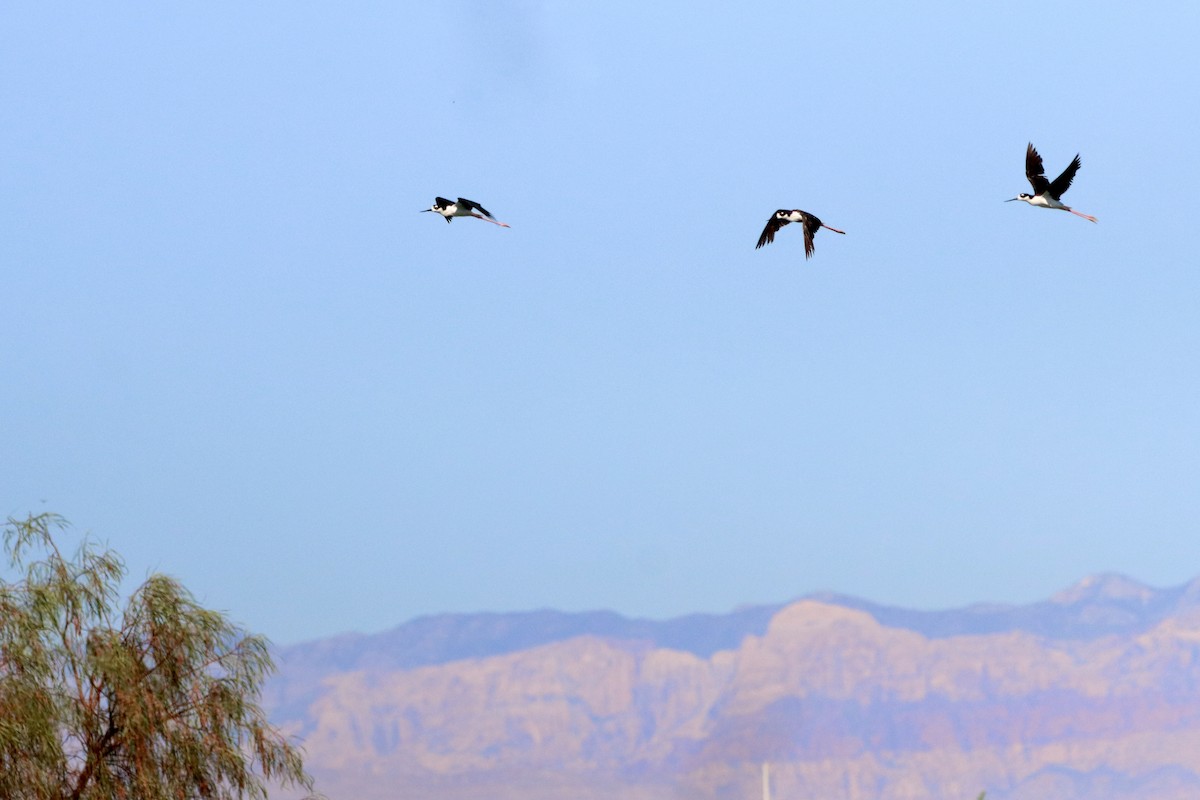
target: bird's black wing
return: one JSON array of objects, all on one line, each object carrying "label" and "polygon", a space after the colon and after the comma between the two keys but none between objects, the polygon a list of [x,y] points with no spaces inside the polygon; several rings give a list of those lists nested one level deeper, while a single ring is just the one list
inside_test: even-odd
[{"label": "bird's black wing", "polygon": [[442,197],[435,197],[435,206],[439,208],[445,208],[453,204],[452,201]]},{"label": "bird's black wing", "polygon": [[805,214],[803,222],[806,259],[811,258],[814,252],[814,237],[816,233],[822,225],[821,221],[813,215]]},{"label": "bird's black wing", "polygon": [[755,249],[759,249],[768,244],[773,242],[776,232],[791,221],[779,216],[781,214],[786,214],[787,210],[779,210],[769,218],[761,234]]},{"label": "bird's black wing", "polygon": [[461,197],[458,200],[459,205],[469,211],[471,210],[475,210],[490,218],[494,216],[479,204]]},{"label": "bird's black wing", "polygon": [[1049,184],[1050,192],[1053,197],[1058,198],[1068,190],[1077,172],[1081,166],[1081,161],[1078,153],[1073,160],[1060,176],[1056,178],[1053,182]]},{"label": "bird's black wing", "polygon": [[1051,187],[1044,174],[1044,168],[1042,159],[1033,145],[1029,142],[1026,157],[1026,175],[1033,189],[1033,196],[1042,194]]}]

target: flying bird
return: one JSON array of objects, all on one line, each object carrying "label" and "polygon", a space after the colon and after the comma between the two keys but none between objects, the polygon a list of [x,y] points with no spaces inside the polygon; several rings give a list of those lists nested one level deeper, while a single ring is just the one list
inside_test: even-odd
[{"label": "flying bird", "polygon": [[1033,194],[1023,193],[1005,202],[1020,200],[1036,207],[1064,210],[1095,223],[1098,218],[1077,211],[1063,204],[1060,198],[1069,188],[1082,163],[1078,154],[1063,172],[1052,182],[1045,177],[1042,158],[1033,145],[1029,142],[1026,155],[1026,175],[1033,189]]},{"label": "flying bird", "polygon": [[509,229],[509,224],[495,220],[493,215],[477,203],[460,197],[454,202],[442,197],[436,197],[434,205],[430,208],[421,210],[424,212],[431,211],[441,214],[449,224],[453,217],[460,217],[471,216]]},{"label": "flying bird", "polygon": [[775,212],[767,222],[756,246],[757,249],[773,242],[776,234],[781,228],[793,222],[802,222],[804,235],[806,259],[811,258],[814,251],[813,238],[818,229],[823,227],[840,234],[846,234],[844,231],[825,225],[820,219],[813,215],[797,209],[790,210],[780,209]]}]

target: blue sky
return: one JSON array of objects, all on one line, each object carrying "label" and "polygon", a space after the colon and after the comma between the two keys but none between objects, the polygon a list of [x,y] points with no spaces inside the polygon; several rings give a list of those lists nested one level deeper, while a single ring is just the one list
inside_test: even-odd
[{"label": "blue sky", "polygon": [[[0,512],[56,511],[123,554],[135,579],[155,570],[179,576],[202,600],[280,642],[389,627],[416,615],[446,611],[607,608],[651,618],[781,600],[825,588],[918,608],[1041,598],[1094,571],[1119,571],[1158,586],[1200,575],[1200,273],[1194,251],[1200,7],[1179,4],[1151,13],[1129,3],[1011,4],[373,3],[10,5],[0,28],[0,277],[5,319],[0,329]],[[1078,151],[1084,164],[1066,200],[1100,222],[1000,201],[1026,190],[1022,155],[1033,140],[1053,178]],[[806,209],[848,234],[819,233],[811,262],[795,225],[759,252],[753,246],[768,216],[778,207]],[[512,229],[420,213],[436,195],[476,199]]]}]

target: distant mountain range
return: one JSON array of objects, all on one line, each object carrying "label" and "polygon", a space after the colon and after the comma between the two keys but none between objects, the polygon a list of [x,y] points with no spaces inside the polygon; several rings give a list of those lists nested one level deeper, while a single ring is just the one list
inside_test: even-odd
[{"label": "distant mountain range", "polygon": [[1043,602],[1026,605],[978,605],[947,611],[912,611],[833,594],[811,595],[789,603],[659,621],[626,618],[610,612],[566,613],[552,611],[443,615],[420,618],[378,635],[347,635],[281,648],[275,653],[278,670],[262,699],[275,721],[302,738],[320,788],[334,800],[406,797],[489,800],[559,798],[757,798],[761,762],[771,762],[776,800],[812,797],[883,800],[973,797],[986,788],[989,798],[1144,798],[1167,800],[1200,797],[1200,580],[1169,589],[1154,589],[1119,575],[1092,576]]}]

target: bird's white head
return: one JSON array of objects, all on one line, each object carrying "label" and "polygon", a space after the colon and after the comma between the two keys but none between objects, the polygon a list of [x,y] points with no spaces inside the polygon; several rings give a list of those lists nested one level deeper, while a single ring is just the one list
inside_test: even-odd
[{"label": "bird's white head", "polygon": [[446,211],[452,204],[451,202],[440,197],[437,197],[431,207],[421,211],[430,211],[438,213],[444,216]]},{"label": "bird's white head", "polygon": [[1018,200],[1027,202],[1033,199],[1033,196],[1027,193],[1020,193],[1017,197],[1011,198],[1004,202],[1009,202]]}]

